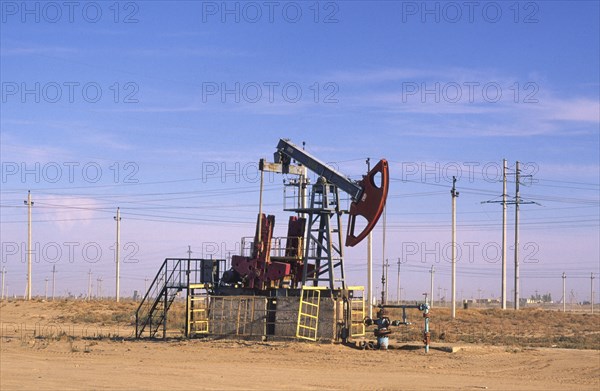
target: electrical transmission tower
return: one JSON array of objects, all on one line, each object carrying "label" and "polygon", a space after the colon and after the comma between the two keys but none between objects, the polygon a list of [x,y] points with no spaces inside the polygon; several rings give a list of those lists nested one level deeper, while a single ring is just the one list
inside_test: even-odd
[{"label": "electrical transmission tower", "polygon": [[507,248],[506,243],[506,224],[507,220],[506,215],[506,209],[507,205],[515,205],[515,220],[514,255],[514,309],[518,310],[520,305],[519,300],[520,291],[519,270],[519,206],[522,204],[532,204],[541,205],[534,201],[523,200],[520,196],[520,191],[521,179],[527,177],[532,177],[532,175],[522,175],[518,160],[515,165],[515,196],[513,200],[507,201],[506,181],[507,183],[507,164],[506,159],[503,159],[503,192],[501,201],[485,201],[481,203],[501,203],[503,208],[502,231],[502,280],[501,293],[502,309],[506,309],[506,266],[507,262],[506,251]]}]

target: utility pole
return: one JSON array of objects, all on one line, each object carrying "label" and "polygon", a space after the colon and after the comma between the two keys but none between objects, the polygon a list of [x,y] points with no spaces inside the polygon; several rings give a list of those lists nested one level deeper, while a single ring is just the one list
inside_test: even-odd
[{"label": "utility pole", "polygon": [[96,288],[97,291],[96,296],[98,300],[100,300],[102,296],[102,292],[101,287],[102,278],[100,277],[98,277],[97,280],[97,284]]},{"label": "utility pole", "polygon": [[383,214],[383,221],[382,244],[382,264],[383,268],[382,273],[383,271],[382,280],[382,304],[386,304],[388,296],[387,269],[388,265],[389,265],[385,256],[386,244],[386,207],[384,207]]},{"label": "utility pole", "polygon": [[1,289],[2,287],[1,294],[1,300],[4,300],[5,293],[5,279],[6,269],[4,266],[2,269],[2,276]]},{"label": "utility pole", "polygon": [[507,265],[506,259],[507,225],[506,226],[507,220],[507,163],[506,159],[503,159],[503,182],[502,205],[502,271],[501,294],[501,307],[504,311],[507,307],[506,300],[506,269],[507,271],[506,263]]},{"label": "utility pole", "polygon": [[44,293],[45,299],[47,302],[48,297],[47,293],[48,285],[48,280],[49,280],[46,276],[45,281],[45,288]]},{"label": "utility pole", "polygon": [[564,271],[562,275],[563,285],[563,312],[566,312],[566,274]]},{"label": "utility pole", "polygon": [[264,178],[264,170],[260,170],[260,177],[259,200],[259,214],[258,218],[257,237],[257,242],[259,243],[254,243],[254,247],[262,248],[262,212],[263,200]]},{"label": "utility pole", "polygon": [[594,274],[592,271],[591,276],[590,295],[591,311],[592,315],[594,311],[594,290],[593,292],[594,285],[593,281],[595,277],[594,278]]},{"label": "utility pole", "polygon": [[[299,204],[300,208],[305,209],[307,208],[307,187],[309,183],[308,176],[308,171],[307,167],[302,165],[302,174],[299,178],[299,194],[300,200]],[[300,216],[302,217],[306,217],[306,213],[301,213]],[[303,150],[305,150],[305,146],[306,142],[303,140]]]},{"label": "utility pole", "polygon": [[515,187],[515,228],[514,251],[514,261],[515,265],[514,284],[515,284],[514,309],[517,310],[519,309],[519,266],[518,251],[519,247],[518,236],[519,232],[518,228],[519,218],[519,186],[520,174],[519,163],[517,160],[516,165],[516,169],[515,176],[516,174]]},{"label": "utility pole", "polygon": [[400,274],[401,262],[400,258],[398,258],[398,262],[397,281],[397,293],[396,297],[398,302],[399,305],[401,301],[401,293],[400,278]]},{"label": "utility pole", "polygon": [[187,281],[188,287],[190,282],[191,263],[191,256],[193,252],[191,249],[191,245],[188,245],[188,250],[187,252],[188,256],[187,269],[186,273]]},{"label": "utility pole", "polygon": [[92,296],[92,275],[91,268],[88,273],[88,289],[87,300],[90,301]]},{"label": "utility pole", "polygon": [[434,301],[434,276],[435,270],[433,265],[432,264],[430,271],[431,276],[431,280],[430,284],[431,284],[430,288],[431,306],[433,309]]},{"label": "utility pole", "polygon": [[[368,233],[367,252],[367,292],[368,310],[368,314],[369,318],[373,318],[373,297],[372,274],[373,270],[372,259],[372,232]],[[367,168],[367,172],[370,172],[370,158],[366,159]]]},{"label": "utility pole", "polygon": [[53,265],[52,274],[52,299],[54,302],[55,294],[55,276],[56,270],[55,265]]},{"label": "utility pole", "polygon": [[507,264],[507,204],[517,204],[517,201],[511,202],[507,202],[507,174],[508,168],[506,159],[503,159],[503,176],[502,183],[503,181],[502,200],[500,201],[485,201],[481,203],[502,203],[502,268],[501,275],[502,273],[501,282],[501,307],[503,310],[507,308],[506,292],[507,280],[506,274]]},{"label": "utility pole", "polygon": [[373,296],[372,275],[373,271],[372,264],[372,235],[371,231],[368,235],[367,250],[367,289],[368,311],[369,317],[372,318],[373,314],[373,308],[372,310],[373,302]]},{"label": "utility pole", "polygon": [[453,176],[453,184],[451,192],[452,200],[452,262],[451,293],[451,317],[454,319],[456,316],[456,199],[460,193],[456,191],[456,178],[457,177]]},{"label": "utility pole", "polygon": [[187,269],[186,273],[187,283],[189,287],[190,282],[191,264],[191,256],[193,252],[191,249],[191,245],[188,245],[188,250],[187,252],[188,256]]},{"label": "utility pole", "polygon": [[[515,227],[514,254],[515,272],[514,276],[515,280],[514,299],[515,300],[514,305],[515,310],[518,310],[520,305],[519,300],[520,283],[519,278],[519,260],[518,256],[519,252],[519,210],[520,204],[538,204],[533,201],[523,201],[520,197],[519,187],[520,185],[521,173],[519,167],[519,163],[517,160],[515,171],[515,202],[514,200],[515,208]],[[524,175],[527,177],[531,177],[531,175]]]},{"label": "utility pole", "polygon": [[[518,245],[519,235],[519,231],[518,227],[519,221],[519,206],[522,204],[539,204],[533,201],[525,201],[520,198],[519,193],[519,187],[522,176],[519,167],[519,161],[516,162],[515,182],[516,186],[516,192],[514,201],[507,201],[507,192],[506,188],[507,180],[507,166],[506,159],[503,159],[503,188],[502,201],[485,201],[482,203],[501,203],[503,207],[502,234],[502,285],[501,294],[502,308],[506,310],[506,270],[507,262],[506,251],[507,247],[506,243],[507,239],[506,228],[507,217],[506,216],[508,204],[515,204],[515,247],[514,251],[515,275],[515,289],[511,291],[511,296],[514,291],[514,306],[515,310],[519,310],[519,264],[518,255],[519,249]],[[525,175],[525,177],[531,177],[531,175]]]},{"label": "utility pole", "polygon": [[386,259],[383,264],[382,275],[381,282],[382,280],[382,285],[381,296],[382,304],[386,304],[387,298],[387,270],[389,266],[389,263]]},{"label": "utility pole", "polygon": [[115,253],[116,257],[116,302],[120,302],[120,223],[121,219],[120,214],[120,208],[117,208],[117,213],[114,218],[117,223],[116,234],[116,249]]},{"label": "utility pole", "polygon": [[386,303],[388,302],[389,298],[389,286],[390,282],[389,277],[389,267],[390,265],[388,259],[386,259],[385,270],[386,282],[386,286],[385,293]]},{"label": "utility pole", "polygon": [[31,221],[32,213],[32,207],[34,203],[31,200],[31,193],[29,190],[27,200],[23,202],[28,206],[28,236],[27,259],[28,264],[27,281],[27,292],[26,299],[31,301],[32,283],[32,237]]}]

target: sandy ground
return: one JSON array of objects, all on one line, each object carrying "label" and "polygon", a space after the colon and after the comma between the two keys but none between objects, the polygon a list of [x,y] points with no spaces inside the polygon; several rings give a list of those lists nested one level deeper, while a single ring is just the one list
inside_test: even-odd
[{"label": "sandy ground", "polygon": [[413,389],[426,390],[448,389],[469,390],[600,390],[600,350],[504,347],[475,344],[451,344],[461,349],[453,353],[437,349],[442,345],[435,344],[429,354],[425,354],[419,342],[407,344],[404,349],[385,351],[364,351],[337,344],[320,344],[297,342],[271,342],[187,340],[164,341],[74,338],[66,336],[52,339],[7,332],[19,320],[53,316],[55,309],[44,312],[40,304],[36,304],[34,316],[26,305],[2,307],[1,318],[4,325],[0,348],[0,390],[95,390],[100,389],[123,390],[164,390],[195,389],[218,390],[409,390]]}]

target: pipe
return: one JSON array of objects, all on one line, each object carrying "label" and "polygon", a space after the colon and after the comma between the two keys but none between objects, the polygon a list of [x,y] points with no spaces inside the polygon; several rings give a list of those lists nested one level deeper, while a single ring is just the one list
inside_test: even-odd
[{"label": "pipe", "polygon": [[[393,325],[406,324],[410,324],[410,322],[407,322],[405,310],[410,308],[414,308],[418,309],[423,312],[424,323],[423,340],[425,347],[425,353],[429,353],[430,341],[431,337],[429,324],[430,312],[430,306],[427,302],[422,304],[408,305],[382,305],[381,308],[401,308],[403,311],[403,318],[402,323],[395,324]],[[367,319],[372,321],[371,317],[367,317]]]},{"label": "pipe", "polygon": [[430,342],[429,320],[429,307],[426,303],[423,310],[424,322],[424,334],[425,352],[427,353],[429,352]]}]

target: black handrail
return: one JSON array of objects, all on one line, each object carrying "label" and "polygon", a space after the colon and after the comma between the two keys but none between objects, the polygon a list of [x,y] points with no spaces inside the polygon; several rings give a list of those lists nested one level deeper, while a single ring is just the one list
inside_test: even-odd
[{"label": "black handrail", "polygon": [[136,311],[136,337],[140,338],[148,324],[152,324],[152,320],[159,303],[161,303],[163,299],[167,298],[167,305],[163,312],[159,317],[159,321],[155,323],[156,329],[155,331],[151,325],[150,334],[151,338],[157,332],[160,325],[166,317],[166,313],[175,298],[176,293],[170,294],[169,290],[175,289],[178,291],[185,288],[186,290],[190,284],[210,282],[216,283],[218,281],[213,281],[213,277],[218,280],[223,272],[222,267],[216,267],[219,275],[210,277],[210,281],[205,281],[204,274],[205,270],[205,262],[211,262],[211,266],[216,261],[218,266],[225,265],[225,260],[167,258],[164,261],[138,307]]},{"label": "black handrail", "polygon": [[[159,285],[157,283],[163,272],[167,265],[167,259],[165,259],[150,286],[145,294],[136,311],[136,337],[139,338],[145,327],[150,317],[149,315],[152,311],[152,308],[156,305],[149,305],[149,299],[150,293],[155,291]],[[151,307],[143,313],[143,324],[140,329],[140,314],[144,306]],[[156,297],[161,297],[158,293]]]},{"label": "black handrail", "polygon": [[[157,292],[156,296],[152,295],[154,298],[152,305],[149,305],[150,301],[149,300],[147,306],[150,309],[144,315],[141,330],[139,327],[139,315],[136,311],[136,336],[139,338],[148,324],[152,320],[153,314],[159,303],[161,303],[164,295],[166,295],[168,288],[172,288],[170,281],[172,281],[176,271],[181,275],[181,270],[178,270],[178,266],[180,266],[182,259],[165,259],[165,260],[151,286],[154,286],[154,291]],[[151,338],[158,330],[158,329],[166,314],[162,313],[158,322],[156,322],[156,330],[149,329]],[[162,275],[164,269],[164,284],[155,284],[162,280],[158,278]],[[174,298],[175,296],[168,298],[168,302],[167,311]],[[169,269],[169,261],[174,263],[173,267]],[[150,288],[145,296],[145,300],[147,298],[150,291]],[[142,303],[138,309],[141,309]]]}]

